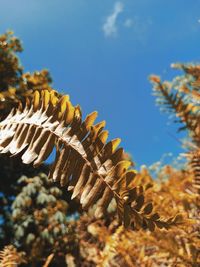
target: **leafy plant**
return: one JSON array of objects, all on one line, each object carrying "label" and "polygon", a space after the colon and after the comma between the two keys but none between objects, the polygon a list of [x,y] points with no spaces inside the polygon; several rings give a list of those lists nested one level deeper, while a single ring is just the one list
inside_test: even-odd
[{"label": "leafy plant", "polygon": [[10,245],[8,246],[7,246],[1,251],[0,252],[0,267],[5,267],[18,266],[22,263],[25,263],[24,258],[24,257],[23,253],[19,253],[14,246]]},{"label": "leafy plant", "polygon": [[50,154],[56,145],[56,155],[54,163],[50,169],[49,178],[55,181],[59,181],[62,186],[68,185],[68,190],[73,191],[72,198],[79,196],[83,208],[88,208],[96,203],[96,209],[95,214],[97,218],[101,217],[105,212],[113,197],[116,200],[119,219],[127,228],[131,223],[132,219],[136,225],[154,230],[155,226],[162,228],[166,228],[177,224],[175,217],[167,220],[161,220],[159,215],[153,212],[153,205],[150,203],[145,204],[143,186],[136,187],[134,183],[135,171],[129,169],[131,162],[123,159],[123,149],[116,150],[120,140],[116,139],[106,143],[108,132],[104,130],[105,122],[101,122],[93,126],[93,124],[97,116],[97,112],[93,112],[82,122],[80,107],[78,106],[74,107],[71,103],[68,96],[57,97],[54,91],[49,92],[45,90],[40,93],[36,90],[32,104],[28,98],[24,110],[21,106],[16,110],[12,110],[8,117],[0,123],[0,153],[5,153],[10,152],[13,156],[22,153],[22,159],[23,163],[28,164],[33,163],[35,167],[40,165]]},{"label": "leafy plant", "polygon": [[[183,75],[175,77],[171,82],[167,81],[162,82],[160,77],[154,75],[150,77],[157,100],[163,110],[174,114],[175,120],[183,125],[178,130],[186,130],[189,137],[187,141],[188,152],[186,158],[189,163],[181,166],[159,165],[155,172],[156,180],[151,177],[151,169],[143,165],[138,173],[132,168],[133,164],[131,156],[124,152],[123,148],[118,148],[121,139],[115,139],[107,142],[108,135],[104,121],[96,124],[97,112],[93,112],[83,120],[80,107],[72,105],[68,96],[62,95],[52,88],[52,80],[48,71],[44,70],[28,73],[24,71],[16,54],[22,51],[21,42],[10,31],[0,37],[0,112],[0,162],[1,166],[0,217],[0,238],[2,250],[0,254],[0,266],[41,266],[46,267],[59,266],[99,266],[156,267],[161,266],[196,267],[200,266],[200,223],[199,216],[200,206],[199,202],[200,158],[199,148],[200,142],[199,122],[200,92],[200,67],[190,64],[177,64],[173,66],[183,71]],[[55,151],[56,156],[52,165],[48,166],[45,161]],[[76,199],[80,201],[83,211],[78,207]],[[68,204],[71,197],[75,199]]]},{"label": "leafy plant", "polygon": [[48,180],[46,174],[41,173],[31,179],[23,176],[17,181],[21,186],[21,191],[13,202],[12,207],[12,217],[14,228],[14,241],[18,250],[26,252],[26,259],[34,266],[39,263],[44,263],[49,254],[53,254],[54,256],[52,260],[54,266],[59,266],[65,263],[65,255],[77,250],[76,239],[73,229],[74,225],[67,220],[67,214],[68,204],[62,197],[62,191]]}]

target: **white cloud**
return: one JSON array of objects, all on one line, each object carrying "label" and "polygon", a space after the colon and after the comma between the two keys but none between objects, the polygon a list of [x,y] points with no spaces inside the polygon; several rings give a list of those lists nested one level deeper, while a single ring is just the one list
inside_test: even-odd
[{"label": "white cloud", "polygon": [[110,37],[112,37],[116,35],[118,31],[117,24],[116,26],[117,19],[119,15],[119,14],[123,12],[124,7],[122,3],[123,2],[116,2],[114,6],[113,12],[106,18],[105,23],[104,23],[102,28],[105,35],[105,36]]},{"label": "white cloud", "polygon": [[133,24],[133,20],[129,18],[125,20],[124,25],[125,27],[130,28]]}]

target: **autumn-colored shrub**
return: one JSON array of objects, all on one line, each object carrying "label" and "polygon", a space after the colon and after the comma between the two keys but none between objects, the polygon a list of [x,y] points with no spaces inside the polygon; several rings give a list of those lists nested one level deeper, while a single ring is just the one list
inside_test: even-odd
[{"label": "autumn-colored shrub", "polygon": [[[82,266],[156,267],[160,266],[195,267],[200,266],[200,194],[200,130],[199,126],[200,66],[185,64],[173,64],[184,73],[171,81],[162,82],[160,77],[154,75],[150,76],[157,102],[164,110],[174,114],[175,121],[181,123],[179,130],[185,130],[187,140],[185,144],[188,150],[184,155],[186,164],[178,166],[156,164],[150,167],[144,166],[137,172],[133,169],[134,165],[130,156],[121,148],[117,148],[121,140],[117,139],[106,142],[109,133],[105,128],[105,121],[95,124],[97,112],[93,112],[83,120],[80,107],[72,104],[68,96],[60,94],[50,86],[52,81],[47,70],[25,73],[16,54],[22,51],[21,41],[10,32],[0,36],[0,54],[2,59],[0,65],[0,154],[1,171],[0,206],[0,239],[1,243],[0,266]],[[55,151],[55,158],[50,166],[44,162]],[[152,169],[157,177],[151,177]]]}]

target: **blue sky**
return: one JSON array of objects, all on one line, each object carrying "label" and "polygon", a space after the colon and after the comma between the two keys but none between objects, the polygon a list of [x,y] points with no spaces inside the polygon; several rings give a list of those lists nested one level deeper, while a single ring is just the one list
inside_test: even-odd
[{"label": "blue sky", "polygon": [[165,80],[180,72],[169,69],[172,62],[200,62],[200,0],[185,1],[177,0],[122,0],[118,1],[108,0],[30,0],[6,1],[0,0],[0,32],[10,29],[14,30],[15,34],[23,40],[24,51],[20,57],[26,71],[32,71],[44,68],[49,69],[54,81],[53,85],[58,91],[70,94],[72,102],[81,105],[84,115],[94,110],[99,111],[99,120],[105,119],[110,133],[110,138],[121,137],[124,148],[131,153],[137,164],[151,164],[160,159],[164,153],[172,152],[176,156],[182,150],[175,137],[182,137],[176,133],[176,125],[168,125],[168,118],[166,114],[161,114],[151,94],[151,86],[147,78],[151,74],[160,74]]}]

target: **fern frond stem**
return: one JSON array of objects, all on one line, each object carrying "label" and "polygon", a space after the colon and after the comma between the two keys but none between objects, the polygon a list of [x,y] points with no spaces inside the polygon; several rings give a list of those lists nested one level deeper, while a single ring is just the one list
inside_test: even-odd
[{"label": "fern frond stem", "polygon": [[[18,125],[27,125],[32,126],[36,128],[41,128],[46,130],[50,132],[49,133],[57,137],[58,142],[61,141],[61,143],[66,144],[66,140],[61,136],[49,128],[47,127],[42,126],[44,125],[33,123],[34,122],[28,123],[26,121],[26,123],[18,121],[19,122],[12,122],[14,125],[14,123]],[[117,199],[124,202],[124,199],[115,191],[113,191],[112,187],[106,182],[102,175],[98,174],[98,176],[106,186],[107,187],[108,187]],[[84,159],[87,165],[90,166],[91,170],[91,171],[95,173],[95,171],[90,162],[85,156]],[[71,144],[71,149],[75,150],[80,156],[81,157],[83,157],[79,151],[79,149],[77,149],[73,146]]]}]

